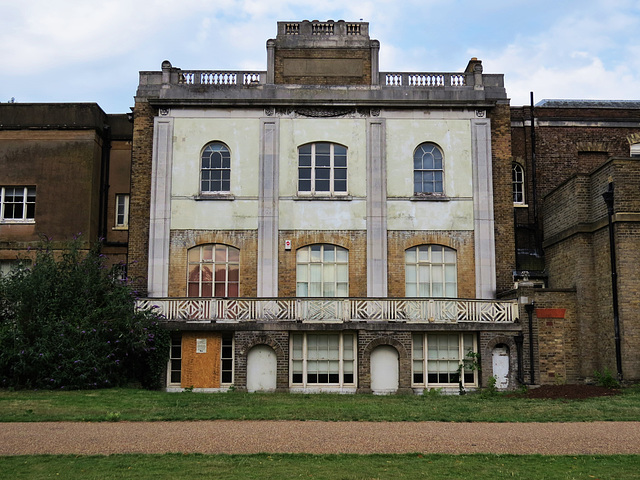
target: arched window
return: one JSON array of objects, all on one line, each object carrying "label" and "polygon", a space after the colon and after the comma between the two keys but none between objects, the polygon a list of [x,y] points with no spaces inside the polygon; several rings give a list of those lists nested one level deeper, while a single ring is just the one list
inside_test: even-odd
[{"label": "arched window", "polygon": [[303,145],[298,148],[299,159],[298,182],[298,192],[302,195],[347,195],[347,148],[341,145],[325,142],[318,142]]},{"label": "arched window", "polygon": [[344,248],[332,245],[317,244],[301,248],[297,251],[296,294],[300,297],[348,297],[348,251]]},{"label": "arched window", "polygon": [[525,204],[524,189],[524,170],[522,166],[517,163],[513,163],[512,170],[513,199],[514,204]]},{"label": "arched window", "polygon": [[414,153],[414,194],[419,195],[444,194],[443,187],[444,183],[443,179],[444,173],[443,158],[443,154],[440,148],[434,143],[427,142],[418,146]]},{"label": "arched window", "polygon": [[457,276],[456,251],[448,247],[437,245],[421,245],[405,250],[405,296],[410,297],[457,297]]},{"label": "arched window", "polygon": [[207,193],[230,192],[230,176],[231,172],[230,155],[229,149],[222,142],[212,142],[204,147],[201,157],[201,169],[200,188],[202,193]]},{"label": "arched window", "polygon": [[191,248],[188,252],[188,297],[239,297],[239,250],[233,247],[219,244],[208,244]]}]

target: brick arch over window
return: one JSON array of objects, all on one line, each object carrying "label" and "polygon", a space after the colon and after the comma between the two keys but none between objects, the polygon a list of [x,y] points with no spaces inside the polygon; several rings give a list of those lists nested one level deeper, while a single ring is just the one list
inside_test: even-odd
[{"label": "brick arch over window", "polygon": [[370,360],[373,350],[379,346],[391,346],[398,352],[399,364],[399,393],[403,389],[409,389],[411,385],[411,362],[410,353],[404,345],[398,340],[389,336],[381,336],[372,340],[365,346],[360,355],[359,364],[361,373],[359,381],[359,388],[363,390],[367,390],[371,388],[371,364]]}]

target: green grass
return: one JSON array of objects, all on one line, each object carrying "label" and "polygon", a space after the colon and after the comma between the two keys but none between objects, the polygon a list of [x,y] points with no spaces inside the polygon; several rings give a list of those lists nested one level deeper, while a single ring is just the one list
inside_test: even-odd
[{"label": "green grass", "polygon": [[623,390],[622,395],[581,400],[544,400],[508,397],[503,395],[489,397],[473,394],[463,396],[403,395],[384,396],[321,394],[252,394],[235,392],[211,394],[193,393],[169,393],[136,389],[115,389],[62,392],[40,391],[0,391],[0,422],[34,421],[145,421],[212,420],[216,419],[237,420],[310,420],[333,421],[443,421],[466,422],[549,422],[586,421],[640,421],[640,385]]},{"label": "green grass", "polygon": [[395,455],[322,455],[290,454],[229,455],[165,454],[158,455],[64,456],[30,456],[0,457],[0,479],[27,479],[56,478],[89,480],[94,479],[173,479],[177,478],[274,479],[308,478],[313,479],[452,479],[471,478],[475,480],[509,478],[532,479],[640,479],[639,458],[633,455],[593,456],[487,455],[427,455],[417,454]]}]

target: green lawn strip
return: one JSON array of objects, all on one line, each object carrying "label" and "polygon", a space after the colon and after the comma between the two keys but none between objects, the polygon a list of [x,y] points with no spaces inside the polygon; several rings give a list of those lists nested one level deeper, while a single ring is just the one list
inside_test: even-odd
[{"label": "green lawn strip", "polygon": [[29,421],[145,421],[212,420],[216,419],[241,420],[391,421],[522,422],[611,421],[640,421],[640,385],[624,390],[621,395],[580,400],[544,400],[508,397],[504,395],[486,396],[471,394],[462,396],[406,395],[378,396],[366,395],[310,394],[254,394],[235,392],[210,394],[194,393],[170,393],[127,388],[98,390],[57,392],[49,391],[0,391],[0,422]]},{"label": "green lawn strip", "polygon": [[299,454],[217,455],[187,454],[165,454],[160,455],[60,456],[49,455],[0,457],[0,479],[22,479],[58,478],[87,480],[96,479],[143,479],[208,478],[241,479],[279,479],[302,478],[325,479],[458,479],[462,478],[485,479],[507,478],[538,479],[640,479],[639,456],[634,455],[586,456],[492,455],[480,454],[470,455],[414,454],[392,455],[319,455]]}]

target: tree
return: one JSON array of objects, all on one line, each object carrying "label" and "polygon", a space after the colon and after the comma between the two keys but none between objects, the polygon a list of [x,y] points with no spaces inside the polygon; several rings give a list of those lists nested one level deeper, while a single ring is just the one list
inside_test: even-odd
[{"label": "tree", "polygon": [[0,386],[18,388],[74,389],[104,388],[137,382],[148,388],[159,388],[168,357],[170,335],[160,327],[158,314],[135,309],[135,293],[126,280],[118,278],[118,268],[108,268],[99,241],[87,252],[81,252],[79,238],[69,242],[62,255],[54,255],[50,239],[44,239],[36,252],[34,264],[23,261],[8,275],[0,277]]}]

